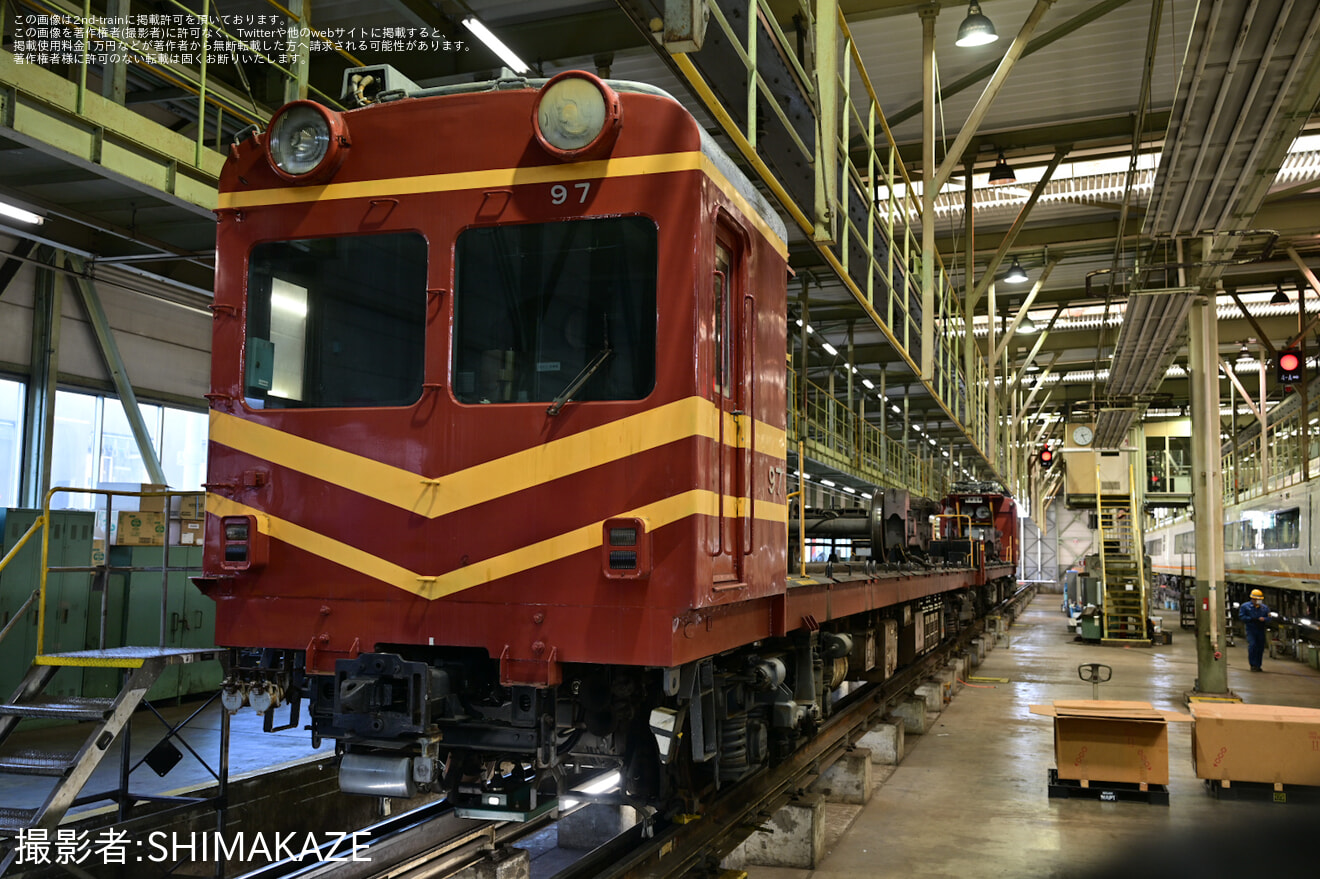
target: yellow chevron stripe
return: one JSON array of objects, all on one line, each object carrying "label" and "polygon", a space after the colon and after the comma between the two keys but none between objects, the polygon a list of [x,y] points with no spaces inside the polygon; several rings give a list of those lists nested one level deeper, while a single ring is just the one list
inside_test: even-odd
[{"label": "yellow chevron stripe", "polygon": [[756,210],[718,170],[710,159],[699,151],[609,159],[549,166],[521,167],[378,179],[313,186],[297,186],[241,192],[221,192],[218,197],[219,209],[234,209],[283,204],[294,204],[353,198],[373,198],[466,190],[501,188],[522,185],[547,184],[617,177],[631,177],[699,170],[709,178],[775,248],[781,257],[787,257],[787,243],[767,224]]},{"label": "yellow chevron stripe", "polygon": [[[677,441],[697,436],[717,439],[719,408],[701,397],[690,397],[434,479],[215,410],[210,413],[210,439],[219,444],[429,518],[435,518]],[[771,457],[784,458],[786,438],[783,430],[758,422],[755,429],[758,451]],[[737,446],[739,436],[748,437],[750,417],[725,414],[724,442]]]},{"label": "yellow chevron stripe", "polygon": [[[440,575],[420,575],[394,563],[296,524],[214,494],[207,494],[207,513],[218,516],[253,515],[256,519],[259,531],[340,565],[426,599],[433,600],[602,546],[602,520]],[[715,515],[718,499],[712,491],[692,490],[612,517],[630,517],[642,519],[651,531],[695,515]],[[786,521],[787,505],[758,501],[755,505],[758,517],[765,515],[771,522]],[[737,509],[744,499],[724,497],[725,509]]]}]

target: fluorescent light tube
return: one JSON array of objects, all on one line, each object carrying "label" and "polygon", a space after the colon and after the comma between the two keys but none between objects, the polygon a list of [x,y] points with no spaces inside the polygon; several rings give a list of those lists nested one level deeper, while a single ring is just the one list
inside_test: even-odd
[{"label": "fluorescent light tube", "polygon": [[530,70],[529,66],[523,61],[474,16],[464,17],[462,24],[470,31],[488,48],[516,73],[524,73]]}]

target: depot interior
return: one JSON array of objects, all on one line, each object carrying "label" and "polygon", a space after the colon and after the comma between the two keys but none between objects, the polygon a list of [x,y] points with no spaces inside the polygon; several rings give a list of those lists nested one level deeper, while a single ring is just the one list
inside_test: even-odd
[{"label": "depot interior", "polygon": [[[888,487],[935,499],[994,485],[1016,498],[1022,549],[1017,579],[1039,584],[1060,637],[1110,640],[1101,606],[1120,573],[1106,530],[1127,516],[1126,586],[1138,579],[1145,611],[1175,638],[1196,639],[1199,595],[1184,575],[1188,557],[1223,552],[1229,571],[1217,573],[1230,629],[1258,570],[1278,570],[1266,589],[1274,615],[1271,660],[1319,669],[1320,575],[1310,548],[1319,535],[1312,489],[1320,469],[1320,13],[1310,3],[1163,0],[859,0],[756,3],[759,52],[748,58],[747,4],[641,0],[453,0],[304,4],[225,0],[223,14],[305,28],[290,44],[207,63],[150,48],[148,37],[115,36],[118,61],[88,63],[41,40],[79,44],[84,7],[61,0],[4,0],[0,58],[0,508],[17,524],[55,487],[203,491],[206,476],[216,185],[230,143],[298,97],[342,108],[345,70],[389,65],[422,88],[517,75],[539,80],[572,69],[663,88],[687,108],[785,218],[788,231],[790,400],[806,428],[788,438],[789,484],[812,510],[865,508]],[[844,262],[879,227],[890,237],[889,255],[921,270],[923,315],[877,312]],[[103,556],[118,546],[149,553],[174,540],[200,565],[200,508],[175,503],[159,536],[101,517],[87,543]],[[217,4],[93,0],[93,16],[170,13],[191,20]],[[868,559],[870,546],[846,536],[806,539],[806,561]],[[214,691],[219,677],[201,673],[175,678],[167,699]],[[22,673],[14,639],[0,647],[0,687],[10,690]],[[1320,676],[1312,674],[1280,704],[1320,708]],[[189,595],[178,611],[205,635],[206,601]],[[30,591],[5,571],[3,606],[12,612]],[[52,509],[94,510],[94,497],[56,493]],[[501,56],[470,25],[475,19],[502,41]],[[878,453],[855,459],[840,451],[859,439]],[[1194,526],[1212,512],[1222,515],[1223,532]],[[36,15],[63,21],[40,37]]]}]

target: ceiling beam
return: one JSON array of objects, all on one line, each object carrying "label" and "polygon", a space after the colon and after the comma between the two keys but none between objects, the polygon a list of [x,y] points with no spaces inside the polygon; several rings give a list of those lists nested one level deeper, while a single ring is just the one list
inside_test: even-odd
[{"label": "ceiling beam", "polygon": [[[1021,57],[1029,56],[1097,19],[1126,4],[1132,0],[1105,0],[1031,40],[1020,51]],[[940,97],[944,100],[991,77],[1002,62],[994,61],[980,67],[963,77],[943,86],[940,91]],[[917,101],[886,117],[891,128],[896,127],[906,120],[914,117],[921,112],[921,102]],[[1129,123],[1129,136],[1131,128]]]}]

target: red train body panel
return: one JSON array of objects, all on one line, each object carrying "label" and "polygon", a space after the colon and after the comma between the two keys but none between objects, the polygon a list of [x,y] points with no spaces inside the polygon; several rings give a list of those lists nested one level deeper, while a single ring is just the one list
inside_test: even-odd
[{"label": "red train body panel", "polygon": [[[785,426],[786,246],[782,222],[676,101],[644,86],[610,86],[575,72],[541,85],[382,92],[377,103],[342,113],[296,101],[232,150],[220,182],[204,589],[217,602],[217,642],[236,649],[225,704],[270,710],[291,694],[310,698],[313,735],[340,739],[344,789],[374,795],[410,795],[419,786],[528,806],[542,782],[562,783],[565,760],[621,766],[629,792],[651,801],[675,785],[721,784],[785,754],[830,710],[829,693],[851,672],[876,676],[872,649],[851,658],[854,635],[870,644],[891,624],[918,654],[944,629],[940,595],[985,607],[1002,597],[1015,556],[923,570],[875,564],[788,578]],[[391,71],[352,74],[354,89]]]},{"label": "red train body panel", "polygon": [[[783,463],[785,305],[783,241],[762,234],[703,155],[695,121],[672,100],[645,94],[622,94],[624,125],[608,161],[563,164],[537,146],[531,121],[537,90],[422,98],[343,114],[353,142],[332,183],[311,200],[276,175],[255,137],[236,147],[221,180],[209,484],[213,498],[206,568],[218,606],[217,638],[225,644],[311,649],[313,670],[330,671],[333,660],[383,644],[440,644],[479,647],[506,659],[507,680],[555,680],[555,661],[669,665],[736,645],[739,635],[712,630],[695,645],[675,622],[683,613],[783,594],[783,481],[768,478]],[[572,402],[554,417],[543,402],[465,406],[452,391],[456,238],[473,227],[620,216],[642,216],[657,229],[654,389],[641,400]],[[349,235],[416,231],[427,239],[425,389],[411,406],[255,410],[243,402],[247,254],[261,242]],[[603,521],[633,516],[645,523],[652,570],[634,579],[611,578],[602,562]],[[713,285],[717,237],[730,249],[731,394],[714,394]],[[271,545],[266,566],[236,573],[223,566],[222,517],[251,514]],[[375,469],[396,469],[397,491],[382,499]],[[608,613],[608,624],[581,632],[581,620]],[[464,120],[453,128],[433,130],[438,119]],[[570,191],[561,206],[551,189],[558,184]],[[326,541],[345,548],[326,557]]]}]

